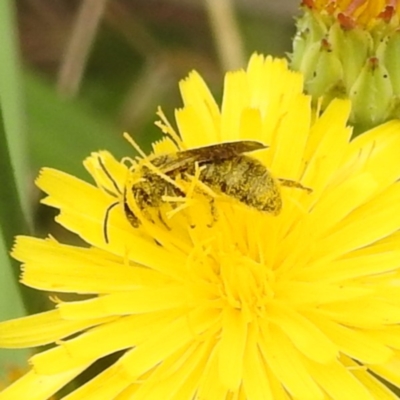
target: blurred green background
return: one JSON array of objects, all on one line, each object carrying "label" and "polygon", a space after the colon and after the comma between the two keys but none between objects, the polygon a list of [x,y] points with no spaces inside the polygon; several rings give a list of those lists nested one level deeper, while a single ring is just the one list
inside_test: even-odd
[{"label": "blurred green background", "polygon": [[[220,98],[224,71],[245,66],[250,55],[255,51],[281,57],[291,50],[291,40],[294,34],[294,19],[298,6],[298,0],[133,0],[0,0],[0,75],[1,131],[0,159],[1,167],[0,212],[2,235],[0,246],[0,321],[45,309],[48,295],[24,289],[18,284],[19,266],[8,256],[15,234],[32,233],[44,237],[50,232],[61,241],[74,240],[53,224],[54,211],[38,205],[41,195],[35,188],[33,182],[41,166],[53,167],[89,180],[81,161],[93,151],[106,148],[119,157],[132,154],[132,148],[122,137],[122,132],[128,131],[146,151],[154,139],[160,137],[160,131],[154,126],[156,107],[160,105],[172,123],[174,109],[181,106],[177,83],[193,69],[199,71],[215,95]],[[5,350],[0,353],[0,373],[4,374],[12,366],[25,364],[27,352]]]},{"label": "blurred green background", "polygon": [[[82,174],[81,160],[94,150],[107,148],[121,156],[132,150],[121,137],[122,131],[128,131],[146,148],[160,133],[154,125],[156,106],[161,105],[169,117],[173,119],[173,109],[181,105],[177,83],[193,69],[198,70],[216,93],[221,90],[222,78],[226,68],[239,68],[246,65],[249,55],[255,51],[282,56],[291,49],[291,38],[294,33],[293,15],[296,11],[298,1],[249,0],[245,1],[165,0],[86,1],[56,0],[22,0],[17,2],[19,48],[24,70],[23,86],[28,143],[34,174],[42,165],[53,166],[75,174]],[[229,36],[225,44],[234,55],[226,57],[218,44],[219,36],[226,34],[227,26],[232,24],[239,41]],[[226,4],[234,14],[216,22],[213,9],[218,2]]]}]

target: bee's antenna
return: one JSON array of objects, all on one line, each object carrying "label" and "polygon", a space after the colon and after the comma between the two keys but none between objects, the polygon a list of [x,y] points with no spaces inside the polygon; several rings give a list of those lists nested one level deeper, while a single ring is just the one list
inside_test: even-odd
[{"label": "bee's antenna", "polygon": [[[99,164],[102,170],[107,177],[110,181],[118,194],[122,195],[122,191],[121,190],[114,179],[105,166],[103,161],[101,157],[99,155],[98,160]],[[105,187],[104,189],[107,191]],[[115,195],[114,196],[115,198]]]},{"label": "bee's antenna", "polygon": [[109,215],[111,211],[115,206],[119,204],[119,202],[113,202],[107,209],[105,215],[103,227],[103,233],[105,241],[108,245],[109,241],[107,226],[108,224]]},{"label": "bee's antenna", "polygon": [[124,131],[123,136],[134,148],[141,156],[141,157],[145,158],[147,157],[146,155],[140,147],[134,140],[126,131],[125,133]]}]

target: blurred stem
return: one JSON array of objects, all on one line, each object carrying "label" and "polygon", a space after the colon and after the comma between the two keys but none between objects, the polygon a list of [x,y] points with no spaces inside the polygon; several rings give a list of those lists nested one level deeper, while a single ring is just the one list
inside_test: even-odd
[{"label": "blurred stem", "polygon": [[150,113],[154,115],[154,111],[157,107],[160,98],[172,87],[173,83],[169,66],[163,57],[156,57],[152,58],[148,58],[143,70],[139,76],[135,76],[135,79],[128,91],[119,118],[119,126],[135,126],[135,130],[138,132],[142,131],[144,124]]},{"label": "blurred stem", "polygon": [[243,45],[239,29],[235,16],[233,2],[232,0],[205,0],[206,5],[211,25],[216,43],[217,50],[221,65],[224,70],[234,70],[243,67],[245,64]]},{"label": "blurred stem", "polygon": [[78,92],[86,65],[90,49],[94,41],[97,31],[99,25],[103,15],[107,0],[84,0],[82,3],[74,25],[72,31],[59,72],[58,83],[58,90],[61,95],[68,98],[74,97]]},{"label": "blurred stem", "polygon": [[144,58],[148,58],[149,55],[162,53],[162,49],[157,41],[143,23],[143,19],[140,18],[140,16],[133,14],[131,9],[128,3],[116,2],[110,2],[110,3],[104,16],[105,22],[109,24],[112,28],[122,36],[135,52],[137,52]]},{"label": "blurred stem", "polygon": [[[0,36],[2,40],[0,48],[0,59],[2,60],[0,64],[0,100],[3,129],[4,127],[2,142],[8,153],[12,177],[14,177],[18,199],[19,212],[22,214],[22,218],[25,222],[26,230],[32,227],[31,215],[28,196],[26,194],[26,185],[28,173],[28,158],[26,149],[25,126],[25,112],[23,104],[22,79],[18,53],[18,40],[15,28],[16,24],[14,4],[12,0],[4,0],[0,2]],[[2,151],[6,151],[3,147]]]},{"label": "blurred stem", "polygon": [[[8,263],[3,262],[0,267],[10,269],[11,275],[2,270],[2,276],[13,276],[16,283],[19,279],[19,266],[9,258],[8,252],[11,248],[16,234],[28,234],[31,230],[31,217],[27,185],[29,175],[27,166],[28,162],[25,139],[25,111],[22,90],[22,79],[18,54],[18,43],[16,31],[16,22],[14,5],[12,0],[1,0],[0,5],[0,35],[2,42],[0,49],[0,149],[0,170],[1,174],[0,197],[0,209],[1,231],[4,242],[2,260],[8,260]],[[29,288],[18,285],[25,307],[29,311],[37,311],[38,307],[37,299],[33,291]],[[9,298],[6,307],[12,310],[15,299]],[[7,285],[12,283],[1,282],[1,284]]]}]

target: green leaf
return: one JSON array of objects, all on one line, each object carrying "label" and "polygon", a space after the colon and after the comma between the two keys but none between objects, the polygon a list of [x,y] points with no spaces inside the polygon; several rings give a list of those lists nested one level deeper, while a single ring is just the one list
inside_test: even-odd
[{"label": "green leaf", "polygon": [[122,137],[122,132],[101,115],[93,110],[80,99],[69,101],[61,99],[52,86],[42,79],[30,73],[26,73],[25,78],[27,109],[29,120],[29,146],[32,152],[32,159],[34,167],[38,169],[44,166],[56,168],[80,177],[84,176],[82,161],[94,151],[106,149],[110,151],[117,157],[121,157],[127,151],[127,143]]},{"label": "green leaf", "polygon": [[[2,0],[0,4],[0,35],[2,42],[0,49],[0,175],[1,182],[0,189],[0,219],[1,223],[0,252],[0,320],[23,315],[25,311],[22,300],[28,308],[32,303],[31,290],[18,285],[19,269],[11,259],[8,253],[16,233],[28,233],[30,224],[29,203],[25,186],[27,174],[27,160],[25,143],[24,116],[24,110],[22,98],[20,72],[17,53],[17,42],[15,24],[15,11],[11,0]],[[0,354],[0,365],[5,368],[25,364],[27,352],[2,350]],[[0,373],[6,373],[4,368]]]}]

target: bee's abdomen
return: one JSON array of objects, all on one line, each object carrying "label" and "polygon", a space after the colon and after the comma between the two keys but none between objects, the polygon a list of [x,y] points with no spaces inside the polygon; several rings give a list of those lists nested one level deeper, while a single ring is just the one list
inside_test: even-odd
[{"label": "bee's abdomen", "polygon": [[240,155],[231,159],[219,160],[205,165],[200,175],[200,180],[208,185],[212,188],[245,204],[250,207],[276,215],[280,212],[282,205],[281,197],[278,185],[267,168],[262,163],[255,159],[244,155]]}]

